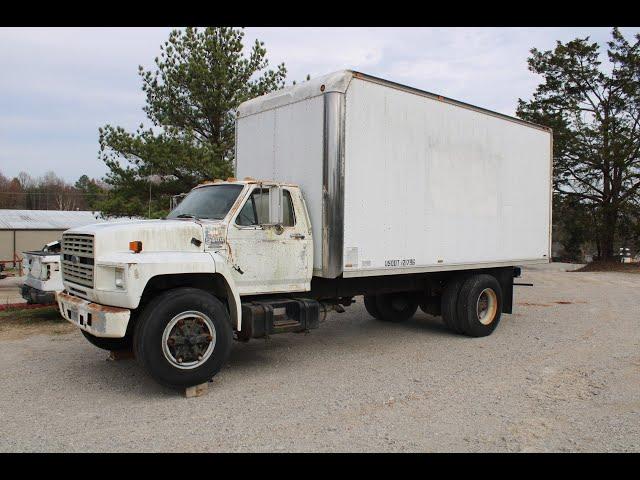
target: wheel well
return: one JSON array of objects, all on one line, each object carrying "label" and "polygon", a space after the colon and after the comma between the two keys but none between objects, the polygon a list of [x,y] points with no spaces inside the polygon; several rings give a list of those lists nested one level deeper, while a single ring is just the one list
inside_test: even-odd
[{"label": "wheel well", "polygon": [[189,274],[170,274],[154,276],[148,282],[143,292],[137,311],[141,311],[149,301],[160,293],[169,290],[182,287],[188,287],[197,288],[211,293],[224,303],[228,311],[232,314],[228,299],[230,294],[229,287],[223,276],[217,273],[191,273]]}]

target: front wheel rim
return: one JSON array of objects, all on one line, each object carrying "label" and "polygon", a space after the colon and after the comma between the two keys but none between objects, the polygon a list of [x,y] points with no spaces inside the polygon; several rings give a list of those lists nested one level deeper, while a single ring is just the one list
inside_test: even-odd
[{"label": "front wheel rim", "polygon": [[165,357],[172,366],[181,369],[194,369],[205,363],[212,355],[216,342],[216,329],[210,317],[201,312],[195,311],[185,311],[172,318],[165,328],[162,337],[162,350]]},{"label": "front wheel rim", "polygon": [[485,288],[480,294],[476,303],[476,313],[479,322],[484,325],[490,325],[494,320],[497,313],[497,296],[494,290],[490,288]]}]

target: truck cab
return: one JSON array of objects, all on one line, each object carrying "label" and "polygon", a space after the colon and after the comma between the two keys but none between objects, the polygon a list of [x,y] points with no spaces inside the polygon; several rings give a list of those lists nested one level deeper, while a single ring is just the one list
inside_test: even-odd
[{"label": "truck cab", "polygon": [[310,290],[313,261],[312,231],[303,197],[299,187],[291,184],[283,184],[245,180],[246,187],[238,209],[231,214],[226,229],[226,238],[225,251],[227,262],[231,265],[232,275],[241,296],[246,295],[289,292],[302,292]]},{"label": "truck cab", "polygon": [[[91,225],[66,231],[62,239],[61,264],[65,290],[56,296],[62,316],[80,328],[87,339],[97,346],[109,350],[133,349],[136,324],[145,319],[149,323],[153,322],[159,297],[172,293],[169,303],[175,302],[176,292],[195,302],[204,302],[206,313],[194,311],[180,318],[181,322],[163,329],[164,343],[177,342],[172,350],[166,344],[162,353],[172,365],[193,372],[207,362],[204,354],[211,343],[227,351],[234,336],[246,339],[275,332],[286,323],[284,331],[304,330],[313,323],[298,322],[289,315],[271,317],[268,327],[247,324],[243,331],[243,309],[240,299],[284,294],[288,297],[310,291],[313,268],[313,235],[302,192],[297,185],[249,178],[238,180],[232,178],[202,183],[194,188],[165,219],[121,222]],[[318,306],[307,301],[279,298],[278,302],[293,302],[298,318],[310,308],[317,314]],[[175,386],[176,380],[166,381],[161,371],[157,376],[161,382]],[[255,308],[245,308],[251,323]],[[201,344],[184,345],[195,337]],[[285,313],[290,306],[279,306]],[[144,355],[146,349],[139,349],[137,353]],[[207,368],[205,376],[211,376],[211,370]]]}]

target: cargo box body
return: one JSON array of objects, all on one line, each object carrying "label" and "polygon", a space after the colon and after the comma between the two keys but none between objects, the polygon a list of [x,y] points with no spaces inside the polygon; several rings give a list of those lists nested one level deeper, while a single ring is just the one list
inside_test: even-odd
[{"label": "cargo box body", "polygon": [[331,74],[245,102],[239,108],[236,126],[236,175],[300,184],[308,208],[314,239],[314,275],[327,278],[383,275],[544,263],[550,259],[551,213],[552,138],[550,129],[356,72],[344,71]]}]

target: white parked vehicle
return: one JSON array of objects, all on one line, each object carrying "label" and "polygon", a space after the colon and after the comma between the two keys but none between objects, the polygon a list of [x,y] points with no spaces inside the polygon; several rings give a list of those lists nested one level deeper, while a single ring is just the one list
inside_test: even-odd
[{"label": "white parked vehicle", "polygon": [[56,293],[60,292],[64,289],[60,269],[60,241],[55,241],[47,244],[39,251],[33,251],[23,252],[23,266],[25,275],[25,279],[21,289],[21,296],[30,304],[48,304],[56,302]]},{"label": "white parked vehicle", "polygon": [[89,226],[67,230],[62,241],[64,292],[58,295],[60,310],[96,346],[114,350],[133,347],[136,357],[160,383],[177,387],[198,384],[211,378],[227,360],[233,339],[242,340],[317,327],[319,316],[330,309],[341,311],[360,294],[371,317],[392,322],[410,319],[419,307],[429,314],[440,315],[451,330],[470,336],[485,336],[495,329],[502,313],[511,313],[513,304],[513,278],[519,275],[519,265],[549,262],[551,242],[551,132],[548,128],[356,72],[343,70],[245,102],[239,107],[236,128],[236,171],[239,179],[216,180],[195,187],[165,219]]}]

